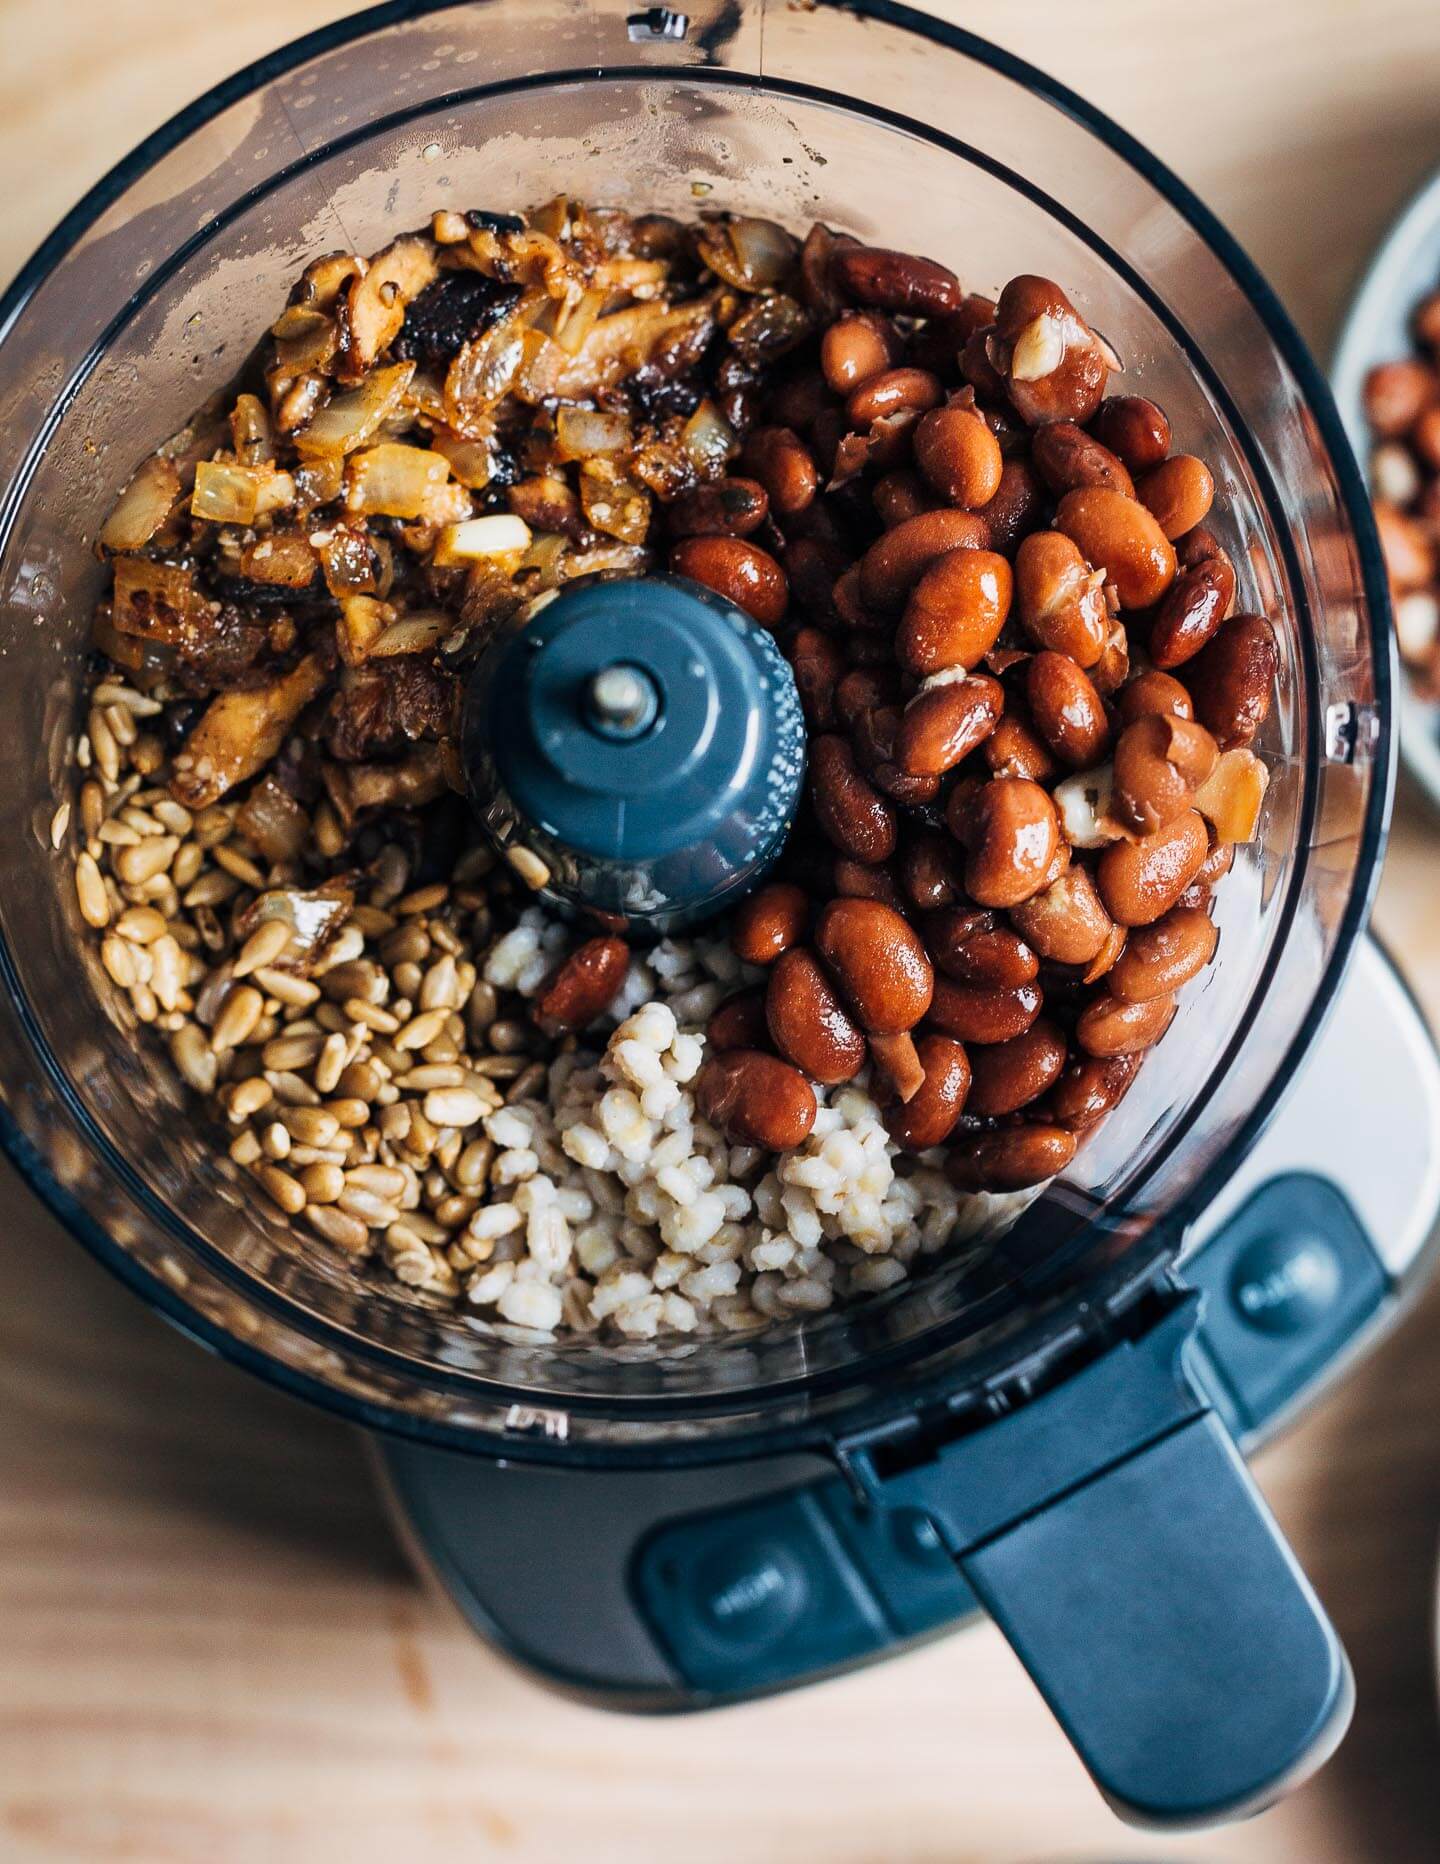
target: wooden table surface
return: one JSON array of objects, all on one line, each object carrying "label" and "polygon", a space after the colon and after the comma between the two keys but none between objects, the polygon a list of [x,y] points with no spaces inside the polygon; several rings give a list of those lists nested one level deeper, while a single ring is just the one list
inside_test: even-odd
[{"label": "wooden table surface", "polygon": [[[1282,1864],[1414,1864],[1440,1856],[1431,1602],[1440,1499],[1440,1287],[1348,1385],[1260,1462],[1260,1478],[1341,1628],[1359,1673],[1360,1711],[1346,1746],[1314,1784],[1246,1826],[1175,1842],[1125,1833],[1106,1813],[999,1637],[987,1628],[811,1692],[698,1720],[631,1722],[555,1700],[502,1665],[413,1580],[381,1513],[357,1437],[204,1356],[160,1325],[9,1184],[0,1261],[0,1858],[8,1864],[369,1864],[373,1860],[676,1860],[678,1864],[1029,1864],[1144,1857]],[[1402,200],[1440,158],[1440,18],[1432,0],[1217,0],[1197,8],[1118,0],[1069,5],[947,0],[949,14],[1069,80],[1169,161],[1228,222],[1277,286],[1322,355],[1362,260]],[[0,272],[8,273],[102,168],[182,103],[247,59],[351,9],[328,1],[4,0],[0,8],[0,170],[11,176],[0,240]],[[1404,797],[1392,844],[1379,921],[1440,1024],[1440,947],[1432,873],[1440,822]]]}]

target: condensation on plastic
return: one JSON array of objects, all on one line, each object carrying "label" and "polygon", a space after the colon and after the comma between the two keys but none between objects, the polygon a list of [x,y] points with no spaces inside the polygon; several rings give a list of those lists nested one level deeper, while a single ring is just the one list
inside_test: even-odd
[{"label": "condensation on plastic", "polygon": [[[0,1012],[0,1097],[28,1147],[27,1169],[75,1229],[129,1272],[162,1285],[177,1316],[319,1395],[367,1402],[375,1415],[480,1437],[517,1398],[570,1412],[570,1449],[716,1448],[757,1427],[809,1427],[932,1375],[955,1383],[1070,1326],[1078,1299],[1141,1271],[1161,1246],[1156,1223],[1190,1200],[1295,1059],[1316,1000],[1357,927],[1378,849],[1384,761],[1325,762],[1324,717],[1337,704],[1373,714],[1386,672],[1345,487],[1268,309],[1132,154],[986,49],[935,42],[944,29],[875,0],[885,19],[837,9],[696,0],[686,39],[632,40],[623,5],[487,0],[394,22],[254,79],[180,140],[134,164],[93,226],[66,229],[0,336],[0,661],[8,806],[0,821],[0,931],[9,1001]],[[92,995],[111,996],[77,924],[68,854],[49,850],[48,823],[67,760],[98,567],[85,546],[131,468],[240,366],[310,256],[341,246],[369,251],[440,206],[515,208],[556,194],[690,215],[710,205],[760,212],[802,228],[813,219],[953,262],[969,288],[992,290],[1017,269],[1056,275],[1126,360],[1122,387],[1165,403],[1180,446],[1209,459],[1244,602],[1273,615],[1282,645],[1281,691],[1263,743],[1273,774],[1263,833],[1221,892],[1221,949],[1130,1098],[989,1260],[966,1255],[849,1316],[825,1315],[780,1337],[624,1347],[547,1346],[443,1312],[378,1273],[365,1285],[323,1245],[273,1219],[182,1118],[168,1073]]]}]

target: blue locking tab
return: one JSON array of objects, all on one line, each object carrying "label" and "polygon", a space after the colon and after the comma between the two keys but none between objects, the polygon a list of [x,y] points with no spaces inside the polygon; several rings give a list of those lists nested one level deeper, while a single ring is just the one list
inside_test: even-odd
[{"label": "blue locking tab", "polygon": [[1206,1295],[1198,1342],[1210,1372],[1200,1374],[1242,1433],[1258,1430],[1297,1399],[1380,1307],[1392,1290],[1389,1279],[1348,1200],[1331,1181],[1312,1173],[1289,1173],[1267,1182],[1181,1270],[1185,1281]]},{"label": "blue locking tab", "polygon": [[887,1647],[893,1637],[876,1591],[851,1560],[811,1486],[742,1506],[685,1516],[661,1525],[639,1547],[632,1570],[632,1587],[643,1615],[688,1686],[722,1695],[776,1688],[840,1667]]}]

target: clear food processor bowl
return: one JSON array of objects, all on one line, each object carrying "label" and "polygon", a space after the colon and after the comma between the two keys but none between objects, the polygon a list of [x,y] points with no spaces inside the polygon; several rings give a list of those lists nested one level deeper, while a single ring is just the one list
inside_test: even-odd
[{"label": "clear food processor bowl", "polygon": [[[1145,151],[1069,93],[989,45],[884,0],[842,7],[693,0],[687,15],[593,0],[377,8],[244,71],[149,139],[58,228],[6,297],[0,341],[0,591],[6,679],[0,699],[10,804],[0,819],[0,1090],[6,1146],[63,1222],[183,1326],[271,1377],[371,1422],[494,1450],[520,1406],[565,1413],[569,1439],[525,1438],[523,1453],[597,1459],[705,1458],[805,1437],[943,1382],[951,1388],[1053,1341],[1151,1270],[1262,1122],[1311,1040],[1366,913],[1390,795],[1389,665],[1382,576],[1366,501],[1322,382],[1274,298],[1220,228]],[[1215,468],[1218,526],[1241,574],[1240,604],[1269,614],[1281,642],[1279,693],[1261,745],[1273,773],[1261,833],[1219,893],[1220,949],[1131,1095],[997,1248],[953,1252],[923,1277],[857,1308],[761,1335],[618,1347],[583,1340],[544,1344],[364,1275],[268,1210],[189,1118],[163,1058],[126,1020],[77,918],[71,847],[51,848],[50,825],[67,773],[100,567],[87,545],[133,467],[241,364],[310,257],[340,247],[369,252],[442,206],[516,209],[554,195],[690,215],[709,205],[832,227],[950,262],[970,289],[992,291],[1017,270],[1055,276],[1125,360],[1120,387],[1163,403],[1180,446]]]}]

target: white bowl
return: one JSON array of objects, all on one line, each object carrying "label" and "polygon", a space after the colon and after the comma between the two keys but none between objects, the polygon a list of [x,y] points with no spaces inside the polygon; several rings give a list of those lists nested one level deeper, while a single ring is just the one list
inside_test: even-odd
[{"label": "white bowl", "polygon": [[[1417,301],[1440,285],[1440,177],[1438,173],[1415,195],[1389,230],[1365,273],[1341,331],[1331,367],[1331,382],[1337,405],[1355,452],[1367,474],[1372,443],[1363,408],[1363,383],[1371,366],[1413,353],[1410,318]],[[1440,706],[1415,696],[1402,664],[1397,696],[1401,759],[1435,805],[1440,808]]]}]

